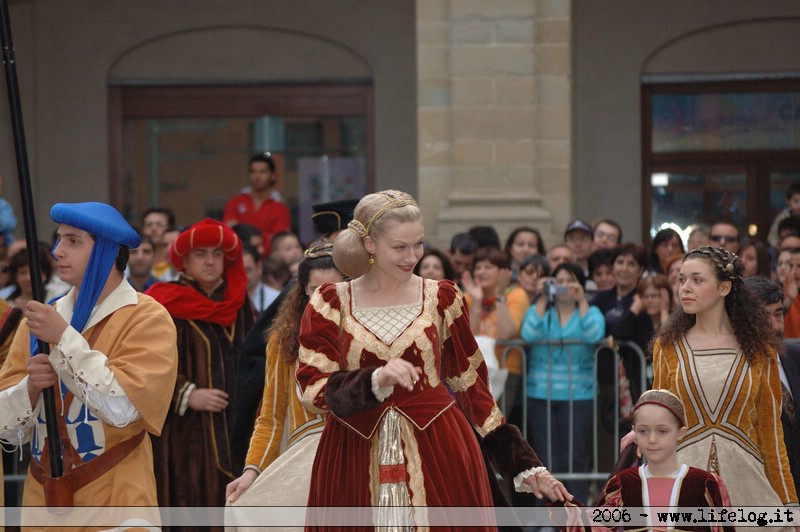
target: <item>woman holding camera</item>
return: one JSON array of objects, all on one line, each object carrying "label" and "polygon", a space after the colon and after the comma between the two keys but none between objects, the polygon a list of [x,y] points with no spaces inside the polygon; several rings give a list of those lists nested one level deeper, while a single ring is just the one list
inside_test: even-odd
[{"label": "woman holding camera", "polygon": [[[583,472],[589,470],[587,446],[593,420],[593,401],[595,394],[594,361],[595,345],[605,334],[604,317],[598,308],[589,305],[584,293],[585,277],[581,267],[573,263],[562,263],[554,269],[554,278],[541,279],[538,299],[527,311],[521,330],[522,340],[533,344],[529,354],[527,378],[528,426],[537,429],[529,431],[533,446],[538,450],[542,458],[553,471],[566,472]],[[566,482],[571,493],[579,500],[585,500],[588,495],[588,482]]]}]

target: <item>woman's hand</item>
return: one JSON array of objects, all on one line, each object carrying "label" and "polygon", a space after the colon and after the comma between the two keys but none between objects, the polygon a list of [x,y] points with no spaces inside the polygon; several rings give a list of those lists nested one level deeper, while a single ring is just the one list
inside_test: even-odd
[{"label": "woman's hand", "polygon": [[567,290],[567,297],[578,303],[579,303],[585,299],[585,293],[583,288],[580,283],[576,282],[570,282],[566,284]]},{"label": "woman's hand", "polygon": [[381,387],[396,385],[400,385],[410,391],[412,390],[422,374],[422,369],[401,358],[394,358],[381,368],[381,370],[377,377],[377,384]]},{"label": "woman's hand", "polygon": [[547,497],[551,502],[560,501],[569,501],[574,498],[568,491],[561,481],[557,480],[549,471],[542,471],[534,475],[528,477],[523,481],[530,486],[535,496],[540,499]]},{"label": "woman's hand", "polygon": [[233,503],[251,486],[259,474],[254,469],[246,469],[241,476],[227,485],[226,490],[226,498],[228,502]]},{"label": "woman's hand", "polygon": [[545,289],[545,285],[548,281],[552,281],[552,277],[541,277],[536,280],[536,291],[539,296],[537,301],[547,301],[550,299],[550,295]]},{"label": "woman's hand", "polygon": [[630,312],[635,315],[639,315],[643,308],[644,308],[644,304],[642,299],[637,292],[633,297],[632,303],[630,307]]},{"label": "woman's hand", "polygon": [[473,301],[473,306],[480,306],[484,296],[482,287],[476,283],[470,271],[464,271],[461,278],[461,282],[464,289],[471,297]]}]

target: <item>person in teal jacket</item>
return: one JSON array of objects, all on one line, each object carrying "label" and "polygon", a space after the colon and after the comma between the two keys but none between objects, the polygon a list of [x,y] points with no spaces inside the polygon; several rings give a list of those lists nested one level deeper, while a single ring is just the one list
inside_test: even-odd
[{"label": "person in teal jacket", "polygon": [[[562,263],[553,272],[554,277],[541,279],[537,298],[526,313],[521,330],[521,338],[532,346],[527,356],[527,389],[529,437],[542,458],[553,471],[566,472],[584,472],[589,470],[588,444],[593,420],[593,402],[596,392],[594,371],[595,357],[595,344],[605,336],[605,320],[601,311],[588,303],[584,291],[586,279],[581,267],[573,263]],[[585,500],[588,495],[588,481],[573,481],[565,483],[578,500]],[[549,399],[549,427],[548,431],[548,397]],[[573,410],[570,424],[570,404]]]}]

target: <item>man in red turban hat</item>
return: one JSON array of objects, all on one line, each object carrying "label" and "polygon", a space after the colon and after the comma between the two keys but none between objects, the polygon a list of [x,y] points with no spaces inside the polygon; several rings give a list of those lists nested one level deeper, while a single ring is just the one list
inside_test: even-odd
[{"label": "man in red turban hat", "polygon": [[160,506],[223,506],[226,484],[241,471],[243,457],[232,452],[230,435],[234,420],[235,386],[241,340],[253,323],[253,313],[246,291],[247,278],[243,266],[241,241],[229,227],[215,220],[206,219],[195,224],[179,235],[170,248],[170,262],[180,274],[178,280],[168,283],[156,283],[146,292],[166,307],[175,322],[178,333],[178,376],[171,409],[160,438],[155,444],[155,466]]}]

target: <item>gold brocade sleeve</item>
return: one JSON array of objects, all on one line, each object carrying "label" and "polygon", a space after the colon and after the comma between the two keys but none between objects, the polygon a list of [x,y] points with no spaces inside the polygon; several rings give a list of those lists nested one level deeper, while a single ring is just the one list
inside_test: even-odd
[{"label": "gold brocade sleeve", "polygon": [[289,398],[294,382],[287,378],[290,374],[288,366],[282,359],[280,348],[276,335],[272,335],[267,343],[264,387],[260,413],[256,421],[245,464],[258,467],[262,471],[277,458],[280,452],[280,444],[284,430],[284,421],[287,416]]},{"label": "gold brocade sleeve", "polygon": [[666,382],[668,379],[668,367],[665,361],[663,350],[660,340],[656,340],[653,345],[653,370],[654,372],[653,389],[662,389],[669,388]]}]

